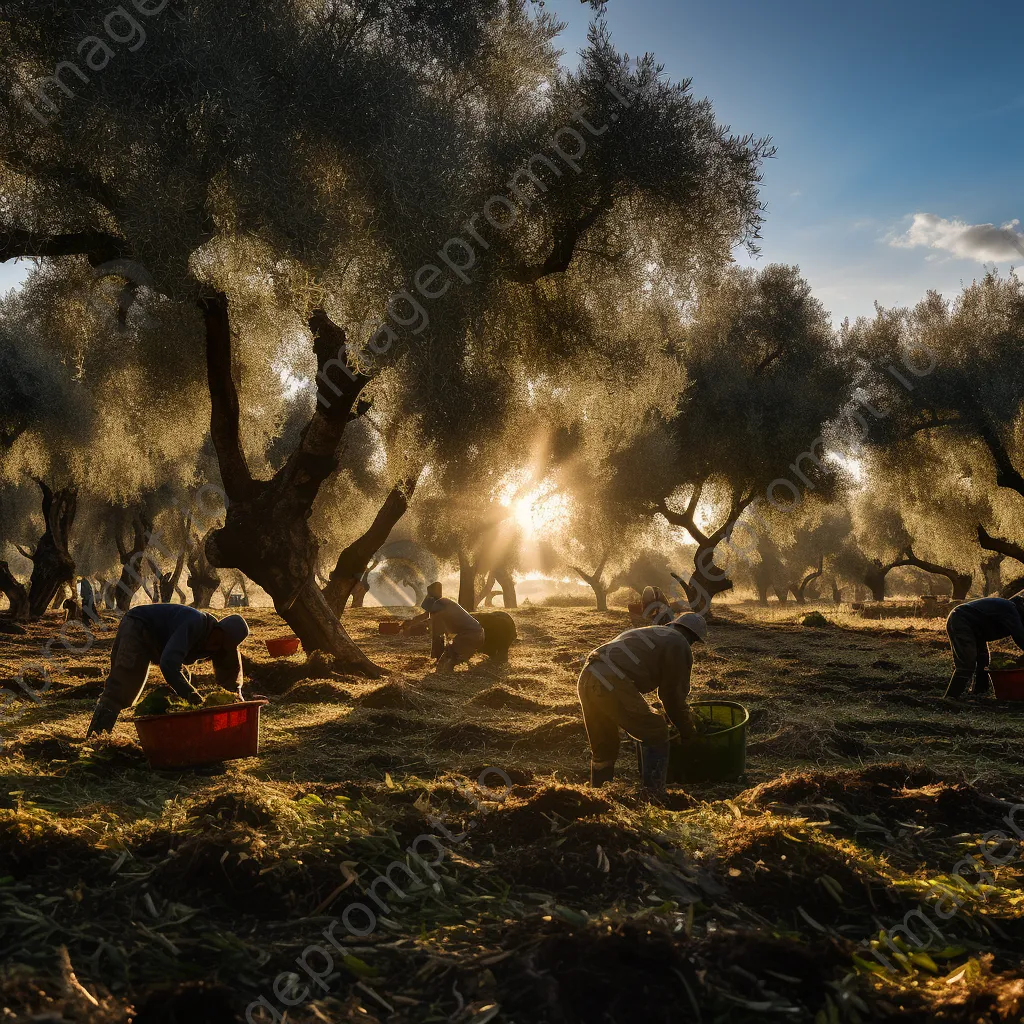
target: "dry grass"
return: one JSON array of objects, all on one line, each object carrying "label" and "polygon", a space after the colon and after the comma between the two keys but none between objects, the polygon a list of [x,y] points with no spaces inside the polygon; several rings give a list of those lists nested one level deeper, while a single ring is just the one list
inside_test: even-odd
[{"label": "dry grass", "polygon": [[[808,629],[797,622],[810,608],[727,605],[695,663],[693,697],[738,699],[752,711],[746,778],[672,793],[665,809],[641,800],[631,757],[624,748],[619,782],[597,795],[585,788],[588,752],[574,691],[579,657],[629,624],[625,612],[530,607],[515,613],[521,639],[506,666],[481,661],[447,676],[431,674],[427,638],[379,638],[376,609],[351,614],[350,631],[391,675],[375,683],[267,655],[263,641],[286,630],[271,612],[255,612],[246,668],[254,689],[267,695],[261,756],[199,773],[149,771],[127,719],[110,741],[82,742],[112,637],[59,667],[39,706],[25,700],[4,730],[0,803],[0,957],[11,964],[2,983],[11,1022],[53,1013],[75,1020],[120,1021],[134,1004],[140,1021],[227,1020],[262,993],[364,888],[439,817],[454,836],[435,885],[409,892],[366,938],[350,940],[351,956],[332,989],[290,1009],[289,1021],[510,1021],[677,1020],[700,1011],[703,1020],[1010,1021],[1021,996],[1021,861],[1011,858],[984,901],[973,895],[946,928],[954,953],[937,960],[941,975],[968,966],[951,985],[918,967],[892,981],[854,968],[856,943],[897,922],[1000,822],[1006,803],[1024,798],[1022,707],[987,702],[949,709],[938,700],[949,668],[941,620],[871,621],[820,605],[832,626]],[[52,619],[0,641],[0,668],[9,685],[58,628]],[[488,765],[507,772],[514,788],[500,808],[471,784]],[[61,947],[98,1007],[69,982]]]}]

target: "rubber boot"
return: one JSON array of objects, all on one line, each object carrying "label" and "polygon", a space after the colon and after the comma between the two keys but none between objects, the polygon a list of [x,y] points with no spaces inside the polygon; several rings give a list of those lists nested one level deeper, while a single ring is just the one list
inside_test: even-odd
[{"label": "rubber boot", "polygon": [[112,732],[120,713],[118,709],[111,708],[100,702],[96,706],[87,734],[87,739],[96,733]]},{"label": "rubber boot", "polygon": [[656,744],[644,743],[641,748],[642,770],[642,781],[645,788],[654,794],[663,794],[666,788],[670,746],[667,742],[663,744]]},{"label": "rubber boot", "polygon": [[971,696],[978,697],[987,697],[992,691],[992,687],[991,678],[987,670],[980,670],[976,673],[973,687],[971,691]]},{"label": "rubber boot", "polygon": [[590,785],[596,789],[612,781],[614,777],[614,764],[604,765],[599,766],[592,763],[591,768]]}]

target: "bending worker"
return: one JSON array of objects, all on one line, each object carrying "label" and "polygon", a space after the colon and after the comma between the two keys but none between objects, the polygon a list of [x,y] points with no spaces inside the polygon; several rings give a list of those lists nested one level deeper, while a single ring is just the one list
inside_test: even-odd
[{"label": "bending worker", "polygon": [[217,683],[242,700],[243,673],[238,647],[249,634],[248,623],[236,613],[218,621],[214,616],[186,605],[161,603],[136,607],[126,613],[119,624],[111,652],[111,668],[102,694],[97,703],[87,735],[112,731],[121,710],[136,703],[145,687],[151,663],[157,663],[166,682],[181,698],[198,706],[203,700],[192,685],[186,665],[208,659],[212,662]]},{"label": "bending worker", "polygon": [[[407,634],[418,625],[429,619],[431,627],[432,645],[431,656],[436,658],[436,671],[451,671],[456,664],[466,661],[484,647],[485,635],[482,626],[471,614],[455,602],[442,596],[442,583],[434,582],[427,587],[427,595],[421,603],[424,613],[403,622],[402,633]],[[446,637],[452,638],[446,645]]]},{"label": "bending worker", "polygon": [[666,625],[671,623],[676,614],[671,605],[668,598],[660,587],[646,586],[641,594],[642,617],[649,625]]},{"label": "bending worker", "polygon": [[991,680],[988,672],[989,660],[988,642],[1010,637],[1024,651],[1024,596],[1017,595],[1009,599],[988,597],[962,603],[953,609],[947,618],[946,627],[953,655],[954,670],[944,696],[948,699],[959,699],[964,695],[973,680],[972,696],[986,695],[991,690]]},{"label": "bending worker", "polygon": [[620,746],[619,727],[641,742],[643,785],[657,794],[665,790],[669,756],[669,731],[664,717],[653,710],[643,695],[656,690],[671,723],[675,725],[684,741],[694,733],[687,701],[693,662],[691,644],[706,639],[707,625],[702,615],[688,612],[675,617],[669,625],[639,627],[625,631],[609,643],[596,648],[588,656],[578,682],[578,692],[591,749],[591,786],[600,786],[612,780]]}]

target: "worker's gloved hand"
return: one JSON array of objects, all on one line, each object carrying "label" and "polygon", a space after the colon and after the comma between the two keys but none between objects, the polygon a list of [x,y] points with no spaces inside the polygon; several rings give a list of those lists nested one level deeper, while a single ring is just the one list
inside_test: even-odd
[{"label": "worker's gloved hand", "polygon": [[203,704],[203,698],[195,688],[189,685],[187,687],[177,691],[178,696],[191,705],[198,706]]},{"label": "worker's gloved hand", "polygon": [[684,742],[691,740],[696,734],[696,729],[693,722],[692,714],[688,713],[685,718],[682,724],[682,728],[678,730],[681,740]]}]

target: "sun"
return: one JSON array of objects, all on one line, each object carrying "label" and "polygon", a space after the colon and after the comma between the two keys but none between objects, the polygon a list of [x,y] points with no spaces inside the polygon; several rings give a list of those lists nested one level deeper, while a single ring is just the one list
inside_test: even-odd
[{"label": "sun", "polygon": [[526,537],[534,538],[556,532],[567,521],[569,510],[569,501],[568,496],[557,491],[552,483],[545,481],[529,492],[514,499],[511,503],[513,519]]}]

